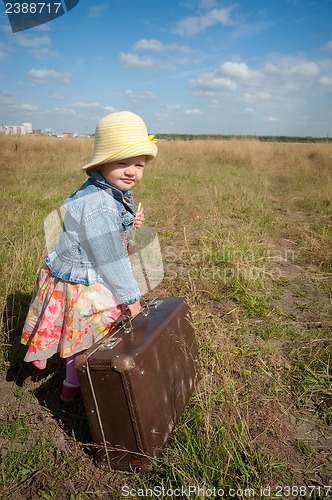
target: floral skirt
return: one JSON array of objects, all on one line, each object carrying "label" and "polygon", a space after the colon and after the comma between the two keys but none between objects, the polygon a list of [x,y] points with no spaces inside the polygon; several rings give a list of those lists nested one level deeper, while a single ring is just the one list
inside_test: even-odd
[{"label": "floral skirt", "polygon": [[115,303],[113,294],[101,283],[86,285],[66,282],[53,276],[45,264],[39,271],[36,284],[22,334],[21,342],[29,347],[24,360],[32,363],[40,369],[46,368],[46,360],[58,352],[61,358],[66,358],[90,347],[110,331],[114,322],[121,314],[121,307]]}]

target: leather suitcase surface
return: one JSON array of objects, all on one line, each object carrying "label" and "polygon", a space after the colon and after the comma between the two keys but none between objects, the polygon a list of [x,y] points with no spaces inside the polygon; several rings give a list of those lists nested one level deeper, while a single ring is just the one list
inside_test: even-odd
[{"label": "leather suitcase surface", "polygon": [[128,470],[132,469],[149,470],[153,469],[153,460],[159,456],[176,423],[181,415],[195,387],[199,371],[197,347],[187,301],[182,297],[170,297],[155,300],[136,317],[123,326],[119,325],[107,336],[76,358],[75,365],[78,375],[92,439],[96,445],[96,459],[98,465],[121,470]]}]

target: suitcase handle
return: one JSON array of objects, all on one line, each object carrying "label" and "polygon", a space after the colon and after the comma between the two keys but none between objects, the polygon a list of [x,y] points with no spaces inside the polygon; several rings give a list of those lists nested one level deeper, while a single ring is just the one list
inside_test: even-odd
[{"label": "suitcase handle", "polygon": [[[117,326],[121,325],[122,329],[123,327],[124,332],[128,334],[133,332],[132,320],[135,319],[130,316],[131,315],[125,314],[124,314],[118,318],[117,322]],[[155,299],[146,300],[142,306],[140,313],[138,315],[142,314],[144,317],[148,316],[151,308],[157,308],[164,301],[161,299],[153,298]]]},{"label": "suitcase handle", "polygon": [[155,298],[150,300],[145,301],[139,314],[141,314],[144,316],[148,316],[149,312],[150,312],[150,308],[156,308],[160,306],[164,300]]},{"label": "suitcase handle", "polygon": [[123,329],[125,333],[132,333],[133,331],[132,323],[132,319],[130,315],[123,314],[121,317],[120,322],[121,320],[121,326]]}]

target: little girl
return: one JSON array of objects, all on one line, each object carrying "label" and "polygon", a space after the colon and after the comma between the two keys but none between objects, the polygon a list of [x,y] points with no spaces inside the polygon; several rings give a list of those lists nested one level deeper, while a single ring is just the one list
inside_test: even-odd
[{"label": "little girl", "polygon": [[149,135],[142,119],[134,113],[124,111],[107,115],[96,126],[94,150],[91,161],[82,167],[90,178],[64,202],[65,213],[62,232],[58,244],[47,256],[44,264],[39,271],[36,284],[22,334],[22,343],[29,346],[24,359],[41,369],[45,368],[47,359],[57,352],[66,360],[66,376],[59,397],[64,401],[71,401],[79,392],[79,382],[74,366],[75,357],[108,333],[116,319],[127,309],[133,318],[140,312],[140,292],[133,275],[128,254],[128,245],[134,226],[139,228],[145,218],[142,209],[135,213],[131,189],[141,181],[146,163],[157,156],[157,148],[153,136]]}]

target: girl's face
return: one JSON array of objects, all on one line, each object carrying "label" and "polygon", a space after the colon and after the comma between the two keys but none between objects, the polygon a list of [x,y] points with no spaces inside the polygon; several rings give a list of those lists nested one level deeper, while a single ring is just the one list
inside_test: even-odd
[{"label": "girl's face", "polygon": [[143,174],[146,161],[146,155],[126,159],[113,161],[99,166],[98,170],[107,182],[112,186],[122,191],[128,190],[133,188],[141,181]]}]

